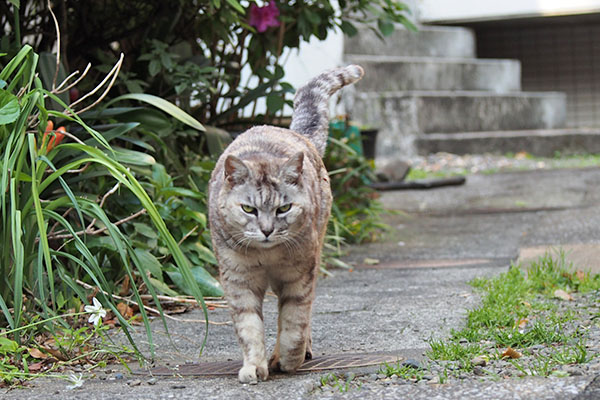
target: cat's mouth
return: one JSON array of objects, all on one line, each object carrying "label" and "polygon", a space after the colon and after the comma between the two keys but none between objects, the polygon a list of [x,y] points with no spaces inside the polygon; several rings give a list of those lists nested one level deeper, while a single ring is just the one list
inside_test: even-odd
[{"label": "cat's mouth", "polygon": [[256,243],[257,245],[257,247],[266,248],[271,248],[279,244],[280,244],[280,242],[269,238],[264,238]]}]

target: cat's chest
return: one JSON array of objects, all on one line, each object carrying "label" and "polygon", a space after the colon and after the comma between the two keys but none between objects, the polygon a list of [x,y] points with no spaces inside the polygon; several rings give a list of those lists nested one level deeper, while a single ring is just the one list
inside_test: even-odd
[{"label": "cat's chest", "polygon": [[258,251],[244,251],[240,252],[229,249],[221,254],[229,261],[228,264],[235,265],[237,269],[243,270],[248,269],[254,270],[258,268],[262,270],[269,275],[287,275],[284,271],[293,271],[296,273],[301,270],[305,270],[306,266],[313,264],[309,261],[314,258],[310,256],[311,251],[303,252],[291,252],[283,246],[270,249],[262,249]]}]

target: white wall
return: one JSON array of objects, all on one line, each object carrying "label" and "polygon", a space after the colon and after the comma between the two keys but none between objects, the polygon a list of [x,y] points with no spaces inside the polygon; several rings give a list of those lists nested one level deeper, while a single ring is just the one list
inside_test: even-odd
[{"label": "white wall", "polygon": [[420,18],[422,22],[453,22],[511,18],[520,17],[578,14],[600,11],[600,0],[418,0]]}]

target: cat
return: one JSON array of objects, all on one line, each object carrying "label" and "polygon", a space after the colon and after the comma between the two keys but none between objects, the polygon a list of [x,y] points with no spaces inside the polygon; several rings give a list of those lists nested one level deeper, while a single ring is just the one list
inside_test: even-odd
[{"label": "cat", "polygon": [[[305,360],[312,358],[311,312],[323,243],[332,202],[332,197],[328,174],[322,161],[328,138],[328,99],[339,89],[360,79],[365,72],[360,66],[352,65],[327,71],[314,78],[298,90],[294,99],[294,108],[290,129],[268,126],[253,127],[240,135],[227,147],[217,162],[209,183],[209,222],[213,248],[219,264],[220,278],[230,309],[235,329],[243,355],[243,365],[238,374],[241,383],[255,383],[268,378],[269,370],[294,373]],[[278,328],[275,349],[268,363],[266,354],[262,308],[265,293],[269,285],[278,298]]]}]

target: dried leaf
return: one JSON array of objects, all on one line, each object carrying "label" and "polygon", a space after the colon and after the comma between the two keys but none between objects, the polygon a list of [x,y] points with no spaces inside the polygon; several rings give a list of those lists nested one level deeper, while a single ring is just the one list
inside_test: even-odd
[{"label": "dried leaf", "polygon": [[[174,314],[180,314],[184,313],[188,311],[189,307],[183,306],[179,306],[175,307],[169,307],[168,312],[169,315]],[[207,309],[212,310],[216,309],[215,308],[210,306],[207,306]]]},{"label": "dried leaf", "polygon": [[125,275],[125,276],[121,285],[121,290],[120,288],[119,294],[122,296],[126,295],[129,292],[130,288],[130,280],[128,275]]},{"label": "dried leaf", "polygon": [[515,324],[518,329],[519,332],[522,333],[524,332],[529,323],[529,319],[528,318],[524,318],[516,321],[516,324]]},{"label": "dried leaf", "polygon": [[46,359],[50,356],[37,348],[28,348],[28,352],[33,358],[40,359]]},{"label": "dried leaf", "polygon": [[558,289],[554,291],[554,297],[557,298],[567,301],[572,301],[574,300],[572,296],[568,293],[565,291],[561,289]]},{"label": "dried leaf", "polygon": [[502,358],[506,358],[517,359],[521,357],[523,355],[510,347],[508,347],[502,354]]},{"label": "dried leaf", "polygon": [[117,304],[117,309],[122,316],[126,319],[130,319],[133,315],[133,309],[125,303],[121,302]]},{"label": "dried leaf", "polygon": [[120,324],[116,318],[110,318],[112,319],[103,320],[103,324],[110,325],[108,326],[114,327]]},{"label": "dried leaf", "polygon": [[529,154],[525,151],[521,151],[517,153],[516,153],[514,158],[517,160],[521,160],[529,158]]},{"label": "dried leaf", "polygon": [[44,350],[48,352],[57,359],[61,361],[67,361],[68,358],[63,355],[58,349],[48,348],[44,348]]},{"label": "dried leaf", "polygon": [[380,263],[380,260],[378,259],[370,258],[366,258],[363,260],[364,264],[369,265],[376,265]]},{"label": "dried leaf", "polygon": [[44,363],[44,361],[40,361],[40,362],[33,363],[28,365],[28,367],[29,371],[33,373],[38,372],[41,370]]},{"label": "dried leaf", "polygon": [[575,274],[575,275],[579,281],[583,282],[586,278],[586,275],[584,271],[578,270],[577,270]]}]

